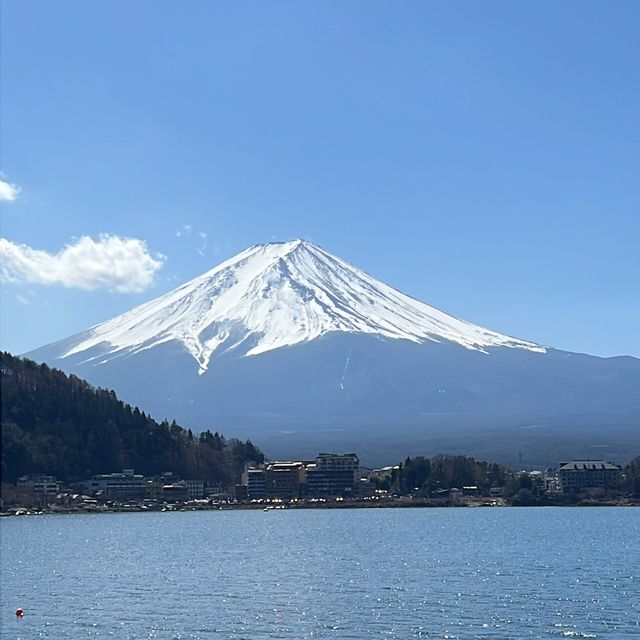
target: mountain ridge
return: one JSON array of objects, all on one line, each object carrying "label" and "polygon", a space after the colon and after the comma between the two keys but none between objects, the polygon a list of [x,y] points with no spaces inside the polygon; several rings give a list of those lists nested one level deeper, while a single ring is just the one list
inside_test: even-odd
[{"label": "mountain ridge", "polygon": [[197,361],[200,375],[206,371],[214,353],[244,348],[244,355],[250,356],[312,340],[331,332],[369,333],[392,339],[404,339],[416,342],[449,340],[469,349],[483,350],[496,345],[542,352],[546,347],[498,333],[459,319],[415,299],[387,285],[308,241],[296,240],[290,242],[255,245],[164,295],[68,339],[69,347],[60,355],[63,359],[105,342],[111,346],[103,355],[102,363],[123,350],[133,352],[150,348],[171,340],[179,341]]},{"label": "mountain ridge", "polygon": [[27,357],[42,361],[115,391],[126,401],[144,408],[156,418],[174,417],[195,430],[211,427],[232,435],[245,434],[277,456],[313,454],[317,450],[358,449],[373,463],[420,453],[459,452],[490,457],[512,465],[524,451],[546,465],[561,450],[565,457],[586,456],[610,445],[621,453],[640,448],[640,360],[629,356],[605,358],[562,351],[504,335],[458,319],[401,293],[307,241],[254,246],[163,296],[75,336],[30,352]]}]

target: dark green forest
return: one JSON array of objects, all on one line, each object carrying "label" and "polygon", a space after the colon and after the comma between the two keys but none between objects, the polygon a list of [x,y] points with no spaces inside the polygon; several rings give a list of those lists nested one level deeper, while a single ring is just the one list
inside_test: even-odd
[{"label": "dark green forest", "polygon": [[441,489],[448,489],[453,487],[476,486],[482,492],[487,492],[493,486],[504,486],[515,480],[515,474],[509,469],[495,463],[479,462],[470,457],[459,455],[446,455],[442,454],[431,459],[420,456],[408,458],[394,470],[386,479],[382,480],[383,487],[399,494],[406,494],[413,493],[419,495],[429,496]]},{"label": "dark green forest", "polygon": [[118,471],[124,468],[133,468],[138,473],[148,476],[171,470],[183,477],[231,483],[238,477],[244,462],[263,462],[264,456],[250,441],[228,440],[218,433],[207,430],[197,436],[173,422],[157,422],[140,410],[119,400],[113,391],[93,387],[76,376],[3,352],[0,356],[1,384],[1,478],[3,482],[15,483],[17,478],[27,473],[49,473],[69,482],[87,478],[94,474]]},{"label": "dark green forest", "polygon": [[635,498],[640,498],[640,456],[632,460],[623,470],[623,488]]}]

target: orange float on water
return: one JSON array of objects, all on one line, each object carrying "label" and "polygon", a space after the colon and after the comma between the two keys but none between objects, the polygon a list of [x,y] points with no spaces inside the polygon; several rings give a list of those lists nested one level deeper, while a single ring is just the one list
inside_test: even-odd
[{"label": "orange float on water", "polygon": [[16,611],[16,616],[19,618],[23,617],[24,613],[23,609],[22,608],[18,608]]}]

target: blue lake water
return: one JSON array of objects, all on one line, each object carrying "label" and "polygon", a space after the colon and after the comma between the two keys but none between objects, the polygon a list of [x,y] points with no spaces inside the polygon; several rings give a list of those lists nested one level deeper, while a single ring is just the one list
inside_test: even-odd
[{"label": "blue lake water", "polygon": [[[3,640],[108,638],[173,640],[177,639],[348,638],[355,639],[460,638],[640,638],[640,509],[619,508],[447,509],[287,510],[43,516],[0,519],[0,634]],[[26,611],[20,622],[14,617],[17,606]]]}]

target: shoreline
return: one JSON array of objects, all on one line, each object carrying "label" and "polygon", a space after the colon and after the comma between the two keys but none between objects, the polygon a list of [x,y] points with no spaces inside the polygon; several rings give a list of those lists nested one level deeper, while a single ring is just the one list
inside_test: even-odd
[{"label": "shoreline", "polygon": [[503,500],[501,502],[461,501],[454,503],[425,499],[386,499],[382,500],[365,500],[310,502],[301,501],[289,502],[237,503],[192,504],[120,505],[103,505],[87,507],[80,506],[35,508],[16,506],[0,511],[0,517],[15,517],[45,515],[72,515],[122,513],[164,513],[214,511],[258,511],[297,510],[388,509],[418,509],[423,508],[432,509],[455,508],[518,508],[529,507],[538,508],[545,507],[550,508],[561,507],[582,508],[605,507],[640,507],[640,501],[631,499],[594,501],[584,500],[573,502],[547,501],[543,503],[526,505],[515,505]]}]

